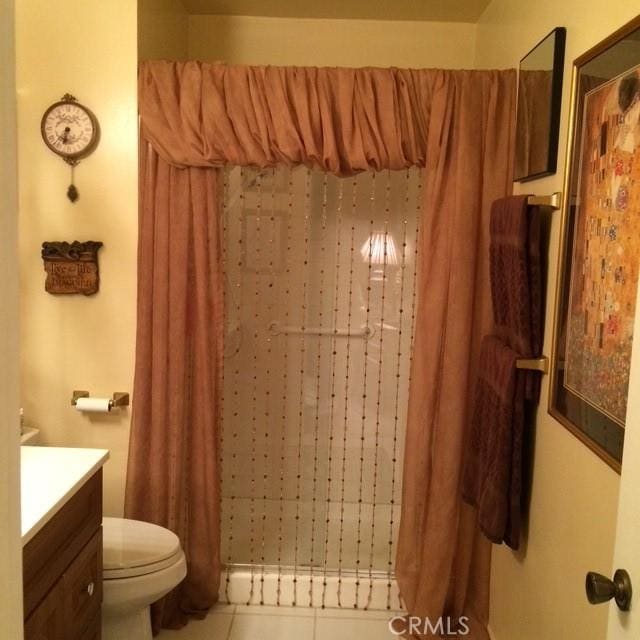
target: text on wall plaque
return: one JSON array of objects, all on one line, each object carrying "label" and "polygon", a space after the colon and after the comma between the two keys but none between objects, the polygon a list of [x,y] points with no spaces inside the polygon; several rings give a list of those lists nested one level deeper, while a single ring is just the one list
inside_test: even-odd
[{"label": "text on wall plaque", "polygon": [[98,250],[102,247],[102,242],[93,241],[81,242],[75,241],[71,243],[65,242],[44,242],[42,246],[42,256],[46,273],[45,290],[52,294],[77,294],[90,295],[96,293],[99,288]]}]

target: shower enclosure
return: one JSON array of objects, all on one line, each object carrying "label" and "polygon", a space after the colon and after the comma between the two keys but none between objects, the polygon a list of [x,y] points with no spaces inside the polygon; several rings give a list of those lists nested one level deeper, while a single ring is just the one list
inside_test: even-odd
[{"label": "shower enclosure", "polygon": [[222,558],[226,565],[222,591],[228,601],[271,604],[399,609],[393,570],[401,494],[403,446],[416,296],[417,235],[421,196],[421,170],[370,172],[345,179],[303,167],[259,170],[235,167],[225,169],[223,226],[225,285],[224,413],[222,431]]}]

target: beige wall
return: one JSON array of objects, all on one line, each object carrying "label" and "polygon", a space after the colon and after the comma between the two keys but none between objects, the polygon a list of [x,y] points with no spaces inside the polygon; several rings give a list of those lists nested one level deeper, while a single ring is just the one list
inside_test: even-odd
[{"label": "beige wall", "polygon": [[[47,444],[66,446],[106,447],[111,451],[111,459],[105,467],[105,510],[108,515],[121,513],[129,430],[129,411],[90,417],[76,412],[70,405],[72,389],[86,389],[98,397],[132,389],[135,329],[137,214],[137,138],[136,67],[137,61],[136,0],[58,0],[54,11],[49,0],[21,0],[16,8],[19,168],[22,397],[26,422],[41,429]],[[40,135],[40,120],[45,108],[69,91],[95,112],[101,127],[101,140],[96,152],[77,166],[75,180],[81,198],[73,205],[65,198],[70,176],[69,167],[45,147]],[[45,293],[40,246],[44,240],[98,240],[105,243],[99,254],[101,278],[100,292],[94,296],[55,296]]]},{"label": "beige wall", "polygon": [[17,223],[16,129],[14,65],[14,2],[2,0],[0,4],[0,67],[4,70],[0,75],[0,275],[0,352],[2,359],[0,370],[0,595],[0,635],[17,640],[22,639],[21,551],[19,493],[19,426],[18,418],[19,394],[18,326]]},{"label": "beige wall", "polygon": [[304,19],[194,15],[189,17],[189,57],[209,61],[217,60],[233,64],[319,66],[352,66],[473,68],[476,25],[461,23],[355,20]]},{"label": "beige wall", "polygon": [[171,59],[182,60],[187,58],[188,52],[188,15],[181,0],[138,0],[138,55],[140,60],[159,59]]},{"label": "beige wall", "polygon": [[[588,606],[584,593],[584,576],[589,569],[608,574],[611,570],[620,477],[546,413],[549,382],[546,378],[536,428],[535,460],[528,543],[522,553],[516,554],[504,548],[496,549],[493,560],[491,626],[496,640],[537,640],[551,638],[567,640],[601,640],[606,637],[607,607]],[[534,191],[541,194],[561,190],[567,131],[572,60],[634,16],[639,7],[628,0],[593,1],[586,4],[580,0],[566,0],[560,3],[549,0],[493,0],[479,22],[476,61],[478,67],[515,67],[523,55],[555,26],[567,27],[567,45],[558,174],[516,187],[516,192]],[[550,353],[554,306],[552,296],[555,290],[560,215],[553,217],[549,256],[550,269],[546,310],[545,352]]]}]

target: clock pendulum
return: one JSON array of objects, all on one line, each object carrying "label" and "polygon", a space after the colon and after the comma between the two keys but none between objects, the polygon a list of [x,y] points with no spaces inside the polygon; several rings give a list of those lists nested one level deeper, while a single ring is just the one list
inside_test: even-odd
[{"label": "clock pendulum", "polygon": [[41,123],[41,133],[44,141],[50,150],[61,157],[71,167],[71,181],[67,191],[67,197],[73,203],[78,199],[79,194],[74,182],[75,167],[80,161],[94,151],[99,139],[99,125],[96,117],[88,108],[78,103],[75,97],[69,94],[65,94],[60,101],[53,104],[45,111]]},{"label": "clock pendulum", "polygon": [[78,191],[74,183],[74,179],[75,167],[78,161],[72,162],[67,160],[68,164],[70,164],[71,176],[70,184],[67,190],[67,196],[69,200],[73,203],[77,200],[79,196]]}]

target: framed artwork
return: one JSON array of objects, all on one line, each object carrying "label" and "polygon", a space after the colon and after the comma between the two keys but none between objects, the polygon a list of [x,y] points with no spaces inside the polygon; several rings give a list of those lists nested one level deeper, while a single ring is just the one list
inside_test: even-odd
[{"label": "framed artwork", "polygon": [[566,31],[563,27],[557,27],[522,58],[519,66],[514,180],[522,182],[539,178],[556,172],[565,47]]},{"label": "framed artwork", "polygon": [[574,61],[571,117],[565,182],[559,280],[557,292],[549,412],[619,472],[622,458],[640,258],[640,21],[639,17]]}]

